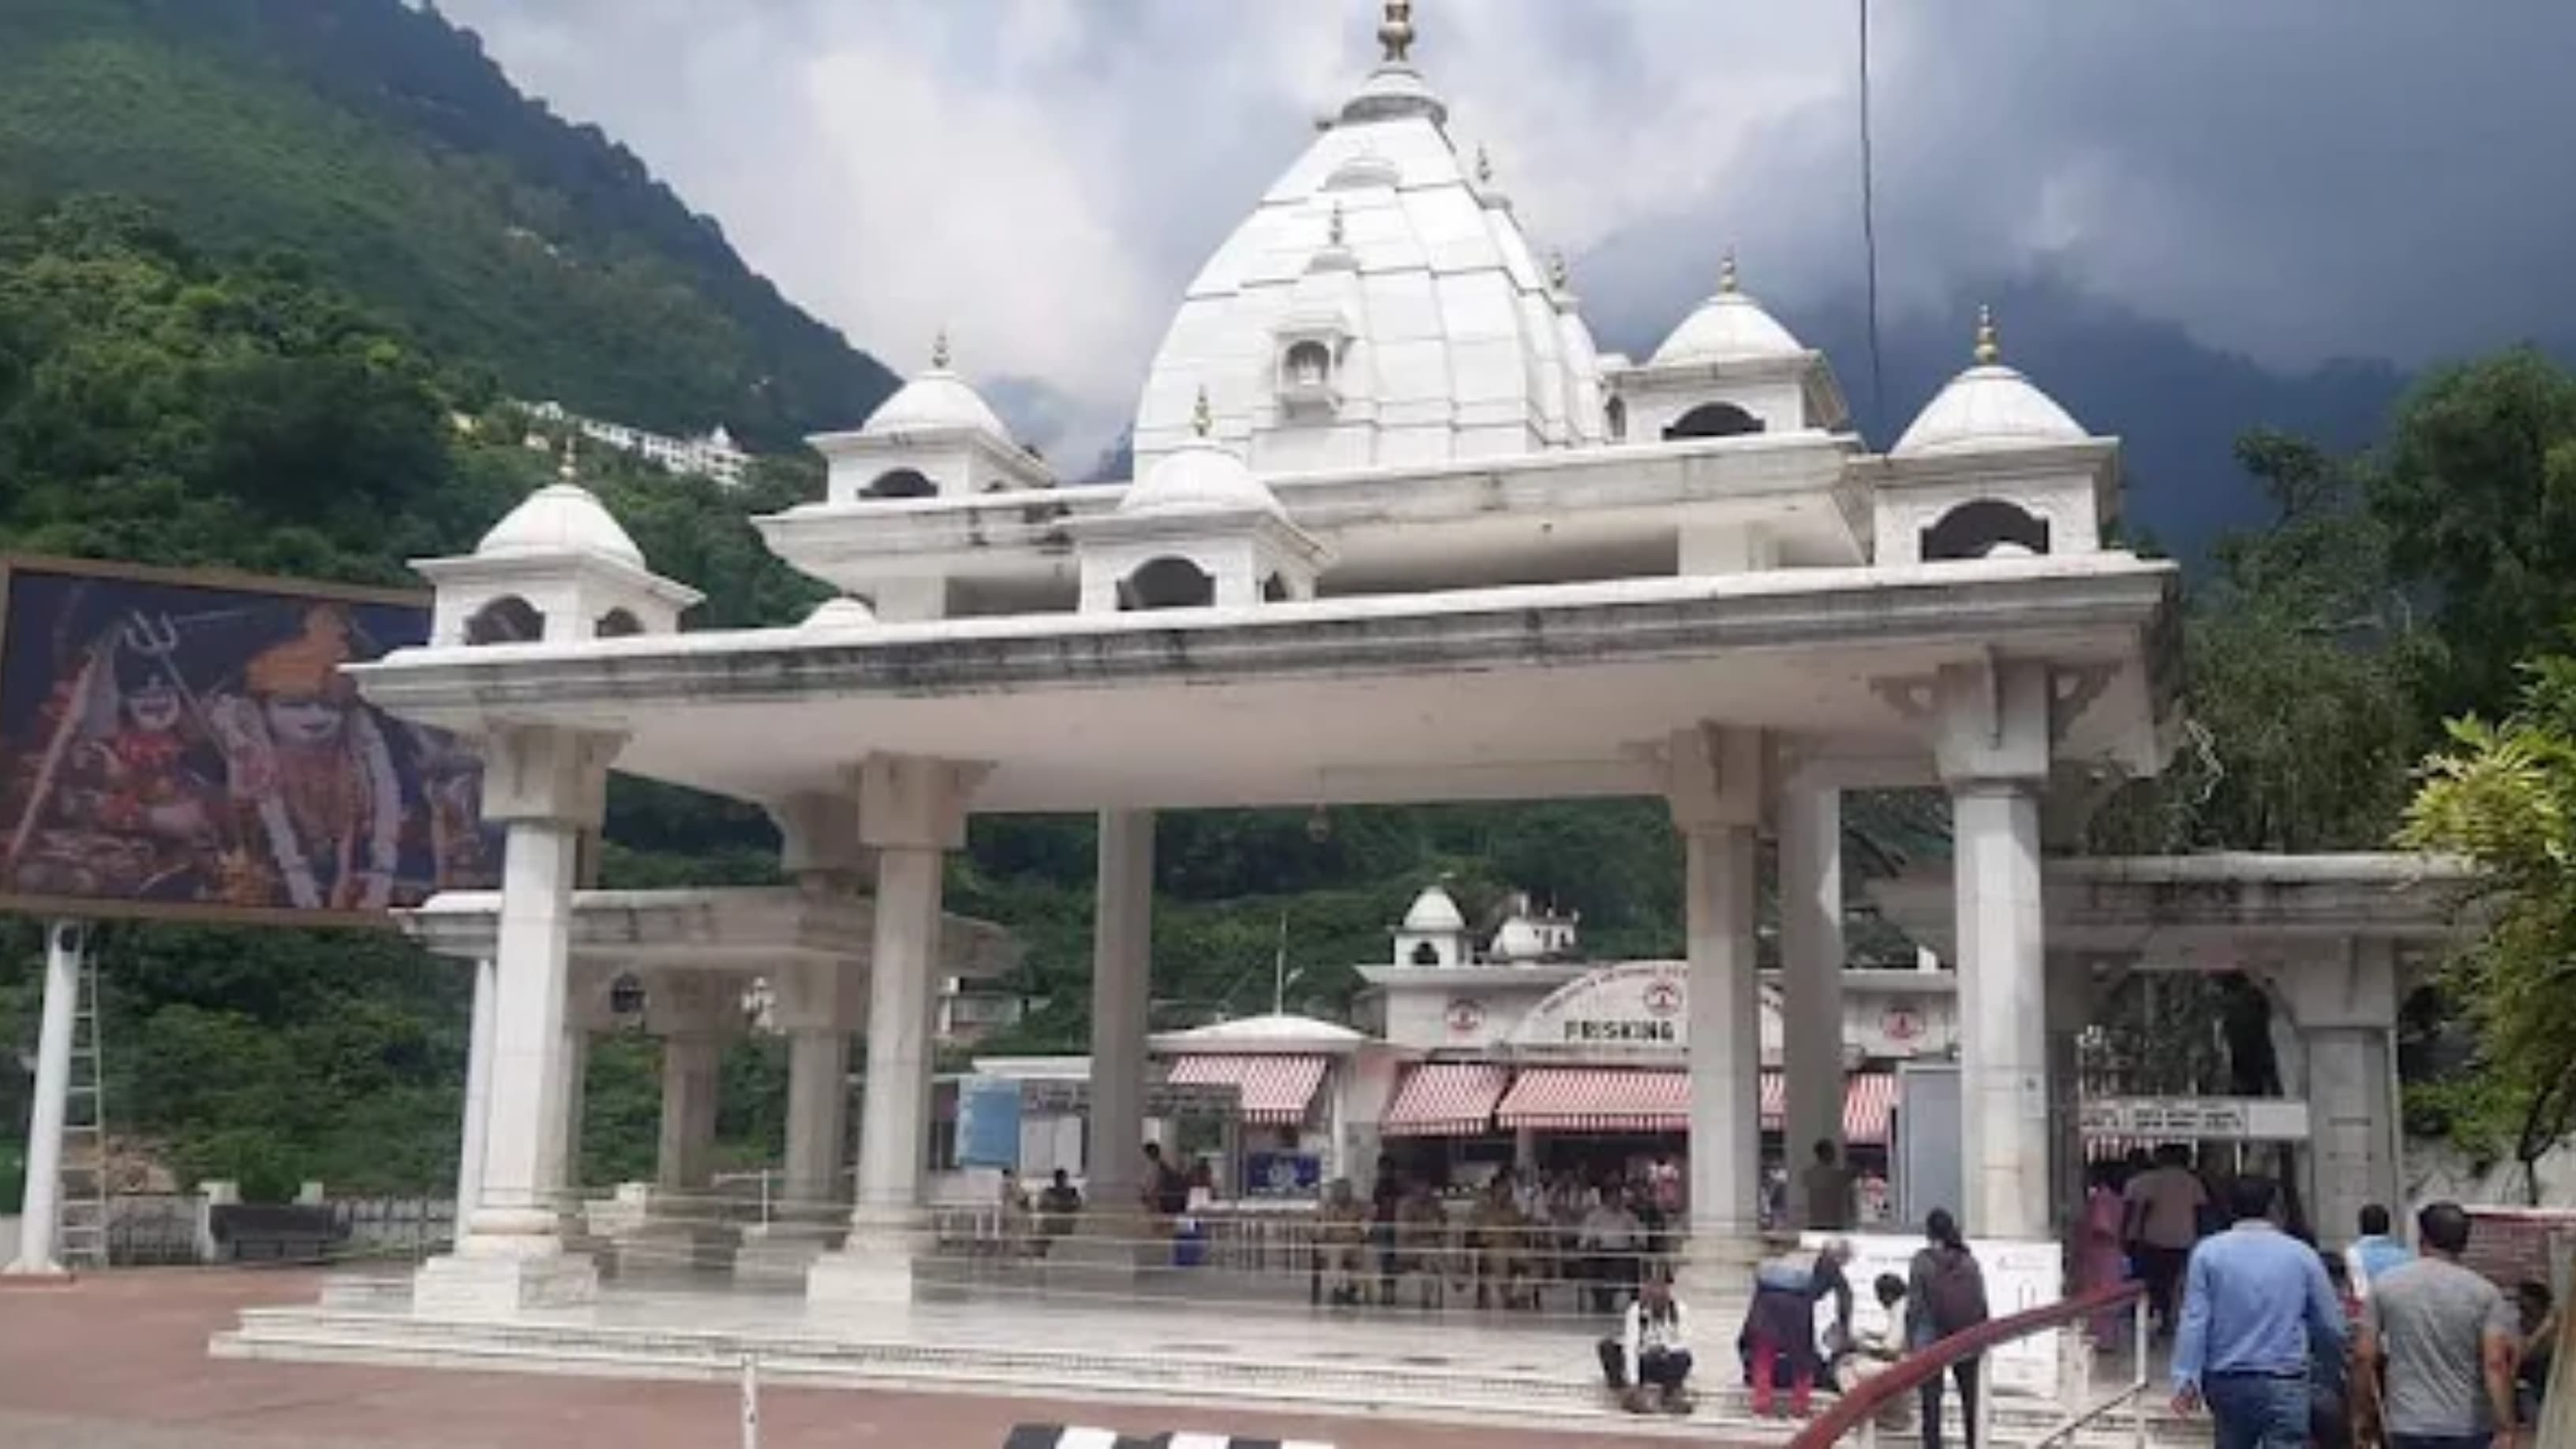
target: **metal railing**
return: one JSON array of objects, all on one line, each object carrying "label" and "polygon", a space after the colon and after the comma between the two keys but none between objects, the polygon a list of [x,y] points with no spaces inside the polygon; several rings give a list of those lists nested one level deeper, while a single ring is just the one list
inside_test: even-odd
[{"label": "metal railing", "polygon": [[[1883,1416],[1966,1361],[1978,1359],[2002,1345],[2042,1332],[2080,1327],[2124,1310],[2130,1318],[2134,1365],[2129,1381],[2101,1400],[2092,1400],[2090,1388],[2091,1354],[2087,1351],[2082,1375],[2069,1374],[2064,1417],[2032,1441],[2035,1449],[2066,1443],[2085,1428],[2125,1408],[2133,1447],[2147,1442],[2149,1366],[2146,1299],[2142,1284],[2125,1283],[1988,1322],[1949,1336],[1903,1358],[1842,1396],[1835,1406],[1792,1438],[1789,1449],[1824,1449],[1854,1439],[1865,1449],[1876,1449]],[[1977,1396],[1968,1438],[1978,1446],[1990,1445],[1995,1386],[1988,1382]]]}]

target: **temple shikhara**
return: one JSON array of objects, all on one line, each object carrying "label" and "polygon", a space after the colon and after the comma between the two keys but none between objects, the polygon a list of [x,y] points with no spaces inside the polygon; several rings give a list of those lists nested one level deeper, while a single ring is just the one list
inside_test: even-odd
[{"label": "temple shikhara", "polygon": [[[498,893],[441,896],[409,918],[416,935],[482,965],[461,1233],[411,1284],[408,1321],[470,1324],[616,1299],[565,1208],[583,1048],[622,980],[643,985],[645,1029],[668,1037],[662,1190],[704,1192],[716,1041],[757,979],[794,1050],[785,1188],[799,1211],[691,1254],[785,1289],[817,1321],[919,1302],[935,1276],[933,1015],[946,984],[1011,965],[1003,928],[943,917],[943,870],[977,814],[1096,812],[1100,840],[1089,1056],[1070,1074],[1090,1147],[1077,1160],[1092,1204],[1136,1203],[1148,1120],[1176,1101],[1175,1059],[1296,1058],[1287,1070],[1189,1068],[1365,1192],[1370,1163],[1408,1138],[1577,1130],[1592,1116],[1666,1134],[1686,1180],[1680,1281],[1703,1302],[1739,1294],[1765,1222],[1764,1103],[1791,1152],[1888,1128],[1901,1061],[1955,1062],[1950,1198],[1973,1240],[2050,1263],[2083,1166],[2073,1045],[2114,971],[2233,969],[2266,983],[2292,1027],[2305,1201],[2330,1235],[2366,1201],[2401,1201],[2391,1032],[2403,977],[2447,929],[2420,862],[2375,858],[2070,859],[2052,853],[2116,783],[2163,769],[2182,725],[2177,568],[2120,546],[2121,454],[2013,365],[2009,317],[1958,338],[1960,369],[1882,453],[1856,433],[1831,363],[1759,302],[1760,274],[1709,240],[1707,295],[1643,358],[1599,349],[1570,276],[1416,64],[1412,6],[1387,5],[1381,58],[1190,280],[1140,385],[1130,482],[1069,487],[1014,439],[947,349],[855,428],[812,440],[830,466],[825,497],[755,521],[775,555],[840,594],[796,626],[684,630],[693,592],[662,576],[577,478],[536,492],[467,556],[420,563],[437,594],[433,640],[348,670],[375,708],[480,741],[507,861]],[[1685,847],[1686,954],[1668,963],[1585,963],[1542,941],[1522,960],[1435,908],[1403,924],[1355,1025],[1272,1018],[1157,1038],[1147,1018],[1155,811],[1641,796],[1666,802]],[[760,805],[779,824],[789,888],[628,893],[585,890],[584,864],[611,769]],[[1842,794],[1895,787],[1947,792],[1952,857],[1883,891],[1882,908],[1942,969],[1846,971]],[[1778,851],[1777,974],[1757,933],[1756,850]],[[1600,971],[1630,968],[1582,1016],[1546,1003]],[[1941,1040],[1853,1045],[1900,1007]],[[852,1036],[866,1043],[852,1157],[844,1115]],[[1503,1109],[1535,1071],[1527,1113]]]}]

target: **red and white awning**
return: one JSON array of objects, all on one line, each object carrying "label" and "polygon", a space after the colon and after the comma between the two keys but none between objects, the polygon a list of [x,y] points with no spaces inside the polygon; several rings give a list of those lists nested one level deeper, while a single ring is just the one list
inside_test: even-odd
[{"label": "red and white awning", "polygon": [[1387,1136],[1474,1136],[1489,1131],[1497,1103],[1503,1096],[1510,1079],[1510,1068],[1501,1064],[1436,1062],[1420,1064],[1409,1071],[1380,1125]]},{"label": "red and white awning", "polygon": [[[1537,1068],[1524,1071],[1502,1099],[1497,1115],[1503,1127],[1556,1131],[1680,1132],[1688,1130],[1689,1094],[1687,1073],[1628,1069]],[[1846,1143],[1880,1145],[1889,1142],[1896,1101],[1896,1079],[1891,1073],[1869,1072],[1848,1076],[1843,1107],[1843,1135]],[[1782,1073],[1765,1070],[1760,1079],[1758,1103],[1764,1130],[1781,1131],[1785,1120],[1785,1083]]]},{"label": "red and white awning", "polygon": [[1503,1128],[1566,1132],[1682,1132],[1688,1130],[1689,1082],[1685,1072],[1629,1069],[1573,1068],[1535,1068],[1523,1071],[1500,1103],[1496,1116]]},{"label": "red and white awning", "polygon": [[1243,1122],[1266,1125],[1297,1125],[1303,1123],[1329,1063],[1326,1057],[1302,1055],[1184,1055],[1174,1061],[1167,1081],[1175,1085],[1215,1085],[1236,1087],[1240,1094],[1240,1115]]}]

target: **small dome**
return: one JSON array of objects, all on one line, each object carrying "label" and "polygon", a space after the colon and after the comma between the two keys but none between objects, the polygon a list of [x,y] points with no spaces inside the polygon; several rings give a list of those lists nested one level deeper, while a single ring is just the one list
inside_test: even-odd
[{"label": "small dome", "polygon": [[1805,356],[1806,348],[1759,304],[1738,290],[1734,260],[1730,255],[1725,264],[1718,291],[1692,312],[1651,356],[1654,365],[1711,364]]},{"label": "small dome", "polygon": [[573,551],[603,555],[640,568],[646,565],[641,551],[599,500],[585,488],[571,482],[557,482],[537,490],[482,537],[474,553],[481,558]]},{"label": "small dome", "polygon": [[1463,931],[1467,929],[1466,919],[1455,901],[1443,887],[1434,885],[1422,891],[1409,908],[1400,928],[1408,933],[1431,934]]},{"label": "small dome", "polygon": [[874,435],[941,429],[977,430],[1007,441],[1009,431],[977,392],[961,378],[941,367],[914,377],[870,416],[862,429],[863,434]]},{"label": "small dome", "polygon": [[1999,346],[1991,314],[1981,310],[1975,364],[1952,379],[1905,431],[1890,453],[1896,457],[1926,456],[2015,444],[2039,444],[2081,441],[2091,436],[2056,402],[2030,382],[2021,372],[2001,363]]},{"label": "small dome", "polygon": [[798,626],[805,631],[823,631],[874,627],[879,621],[872,608],[862,600],[842,595],[827,601],[816,608]]},{"label": "small dome", "polygon": [[1256,478],[1237,454],[1200,435],[1159,461],[1125,493],[1117,508],[1120,515],[1264,512],[1285,518],[1285,513],[1274,494]]}]

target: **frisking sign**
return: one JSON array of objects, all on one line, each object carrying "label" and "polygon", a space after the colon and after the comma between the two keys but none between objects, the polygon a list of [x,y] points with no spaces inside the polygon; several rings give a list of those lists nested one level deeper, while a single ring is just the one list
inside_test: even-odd
[{"label": "frisking sign", "polygon": [[1510,1044],[1522,1049],[1558,1053],[1615,1055],[1631,1051],[1662,1055],[1687,1046],[1687,986],[1684,966],[1673,962],[1629,962],[1605,967],[1564,986],[1540,1003],[1515,1027]]}]

